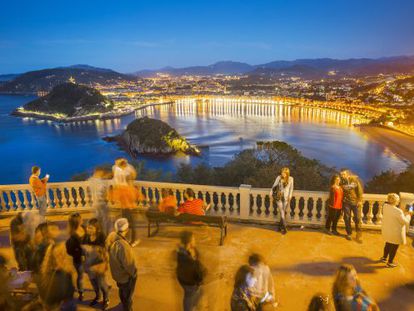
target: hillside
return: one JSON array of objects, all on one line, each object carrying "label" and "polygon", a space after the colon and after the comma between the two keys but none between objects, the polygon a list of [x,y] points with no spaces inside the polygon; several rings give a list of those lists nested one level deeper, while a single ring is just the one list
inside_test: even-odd
[{"label": "hillside", "polygon": [[97,83],[102,84],[108,84],[116,82],[137,80],[137,78],[110,70],[92,67],[84,65],[74,65],[76,66],[40,70],[28,72],[20,75],[12,80],[0,85],[0,93],[10,93],[14,94],[23,93],[35,93],[39,91],[49,91],[59,84],[66,83],[72,76],[78,84],[82,84],[92,86]]},{"label": "hillside", "polygon": [[54,87],[51,92],[47,95],[32,101],[23,106],[24,110],[19,110],[16,112],[24,113],[25,111],[32,112],[36,112],[48,115],[54,115],[58,114],[64,117],[78,117],[96,113],[103,113],[110,112],[113,108],[113,103],[96,90],[88,87],[71,83],[65,83]]},{"label": "hillside", "polygon": [[145,77],[153,76],[157,73],[166,73],[177,76],[186,75],[204,75],[227,74],[238,74],[267,75],[300,76],[312,78],[319,78],[327,76],[329,72],[333,71],[340,75],[356,75],[360,76],[380,74],[399,73],[414,73],[414,56],[398,56],[373,59],[366,58],[352,59],[333,59],[329,58],[309,59],[299,59],[290,61],[280,60],[257,65],[252,65],[245,63],[229,61],[225,61],[206,66],[196,66],[180,68],[167,67],[156,70],[144,70],[134,73],[140,76]]}]

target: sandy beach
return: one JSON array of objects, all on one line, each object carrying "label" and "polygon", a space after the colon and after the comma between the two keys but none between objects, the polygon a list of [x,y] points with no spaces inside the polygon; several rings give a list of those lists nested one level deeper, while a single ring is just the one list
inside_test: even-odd
[{"label": "sandy beach", "polygon": [[370,125],[360,125],[359,127],[362,133],[365,133],[369,138],[374,140],[385,147],[389,148],[389,149],[400,157],[414,163],[414,137],[395,130],[383,127]]}]

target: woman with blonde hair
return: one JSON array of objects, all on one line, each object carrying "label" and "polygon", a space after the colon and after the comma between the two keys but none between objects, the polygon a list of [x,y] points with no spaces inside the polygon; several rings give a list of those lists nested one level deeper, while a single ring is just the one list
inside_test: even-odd
[{"label": "woman with blonde hair", "polygon": [[50,245],[47,250],[44,260],[41,267],[41,278],[39,286],[39,292],[44,310],[77,310],[73,300],[75,289],[76,271],[73,265],[71,257],[67,254],[65,245],[63,242],[58,244]]},{"label": "woman with blonde hair", "polygon": [[400,244],[406,244],[406,232],[409,227],[411,217],[413,213],[412,208],[403,210],[398,207],[400,200],[399,196],[393,192],[387,195],[387,202],[383,206],[382,235],[385,241],[384,252],[380,260],[385,263],[387,263],[387,267],[392,268],[398,266],[393,262]]},{"label": "woman with blonde hair", "polygon": [[280,221],[279,226],[282,233],[286,235],[287,231],[286,224],[287,226],[286,217],[286,213],[293,195],[294,183],[294,179],[290,175],[290,169],[287,167],[282,167],[280,175],[276,179],[272,187],[270,192],[270,196],[276,204],[278,211],[280,215]]},{"label": "woman with blonde hair", "polygon": [[379,311],[379,309],[375,302],[371,299],[361,287],[357,274],[354,266],[347,264],[343,264],[338,268],[332,290],[332,294],[334,301],[336,311]]}]

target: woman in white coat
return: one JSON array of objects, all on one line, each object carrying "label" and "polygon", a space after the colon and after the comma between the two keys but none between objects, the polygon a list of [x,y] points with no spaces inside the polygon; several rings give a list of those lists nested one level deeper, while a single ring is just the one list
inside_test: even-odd
[{"label": "woman in white coat", "polygon": [[383,206],[382,235],[386,242],[385,244],[383,257],[379,260],[387,264],[388,267],[392,268],[397,266],[393,261],[395,257],[398,247],[402,244],[406,244],[406,232],[409,226],[410,221],[412,212],[406,211],[401,210],[398,206],[400,199],[398,195],[394,193],[390,193],[392,194],[388,194],[387,201]]},{"label": "woman in white coat", "polygon": [[280,215],[280,222],[279,226],[282,234],[286,234],[287,230],[286,225],[287,225],[286,220],[286,213],[293,195],[294,181],[293,177],[290,176],[290,172],[289,168],[285,167],[281,169],[280,175],[276,179],[274,183],[270,192],[270,197],[273,197],[274,203],[275,201]]}]

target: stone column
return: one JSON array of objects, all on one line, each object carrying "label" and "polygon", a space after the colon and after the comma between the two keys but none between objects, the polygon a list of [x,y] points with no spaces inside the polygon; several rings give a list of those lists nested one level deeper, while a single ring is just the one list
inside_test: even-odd
[{"label": "stone column", "polygon": [[243,184],[239,186],[240,200],[240,218],[243,219],[247,219],[249,218],[250,210],[250,197],[251,185],[247,185]]}]

